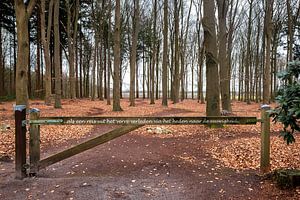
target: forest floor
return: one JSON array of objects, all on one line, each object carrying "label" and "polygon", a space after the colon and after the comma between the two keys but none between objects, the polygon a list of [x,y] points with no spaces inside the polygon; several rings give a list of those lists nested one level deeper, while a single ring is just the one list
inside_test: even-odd
[{"label": "forest floor", "polygon": [[[300,188],[285,190],[279,189],[273,181],[267,179],[259,173],[260,145],[260,124],[243,126],[239,125],[228,125],[223,128],[213,129],[198,125],[180,125],[144,126],[121,137],[53,165],[39,172],[37,177],[20,180],[15,180],[14,167],[14,129],[13,102],[2,102],[0,108],[0,199],[71,199],[135,199],[269,199],[300,199]],[[111,106],[107,106],[106,102],[85,100],[63,100],[62,104],[63,108],[55,110],[52,106],[45,106],[42,101],[30,101],[30,107],[41,109],[41,116],[205,116],[205,104],[200,104],[195,100],[186,100],[175,105],[170,102],[169,107],[161,107],[161,101],[157,101],[155,105],[150,105],[148,100],[137,100],[136,107],[130,107],[127,99],[121,101],[124,112],[112,112]],[[113,129],[117,127],[112,125],[90,126],[70,126],[41,126],[41,144],[42,158]],[[280,129],[280,124],[271,124],[271,160],[272,170],[283,168],[300,168],[300,137],[296,135],[296,143],[288,146],[284,143],[283,139],[278,137]],[[260,105],[253,103],[249,105],[243,102],[233,102],[233,115],[240,116],[255,116],[260,118]]]}]

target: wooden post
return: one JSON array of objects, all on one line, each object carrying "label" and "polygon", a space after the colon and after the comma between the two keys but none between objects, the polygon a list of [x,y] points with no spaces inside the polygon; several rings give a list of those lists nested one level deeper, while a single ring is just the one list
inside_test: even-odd
[{"label": "wooden post", "polygon": [[26,163],[26,124],[23,123],[23,120],[26,120],[26,105],[17,105],[14,107],[15,117],[15,166],[16,178],[18,179],[22,179],[27,176],[25,167]]},{"label": "wooden post", "polygon": [[[30,171],[29,175],[31,176],[35,176],[37,174],[38,170],[38,166],[40,159],[40,125],[38,124],[30,124],[30,130],[29,149],[29,153],[30,167]],[[30,110],[30,120],[38,120],[40,115],[40,111],[39,110],[34,108]]]},{"label": "wooden post", "polygon": [[260,166],[260,170],[262,173],[266,173],[270,171],[270,119],[268,111],[270,110],[270,106],[268,105],[263,105],[261,108],[261,120],[262,118],[261,125],[261,153]]}]

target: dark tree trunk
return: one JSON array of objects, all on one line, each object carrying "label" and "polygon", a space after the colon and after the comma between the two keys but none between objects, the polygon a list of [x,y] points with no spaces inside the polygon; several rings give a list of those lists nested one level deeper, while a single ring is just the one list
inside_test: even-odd
[{"label": "dark tree trunk", "polygon": [[164,20],[163,25],[164,23],[163,34],[163,57],[162,82],[162,105],[164,106],[168,106],[168,101],[167,97],[168,93],[168,0],[164,0]]}]

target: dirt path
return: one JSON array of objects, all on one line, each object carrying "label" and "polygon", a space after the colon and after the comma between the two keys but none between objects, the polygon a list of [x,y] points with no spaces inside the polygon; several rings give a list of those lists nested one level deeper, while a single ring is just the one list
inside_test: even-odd
[{"label": "dirt path", "polygon": [[[65,199],[136,199],[209,199],[299,199],[300,197],[296,190],[290,191],[282,191],[278,189],[269,181],[264,180],[257,175],[257,171],[243,171],[239,172],[225,167],[211,156],[208,147],[215,144],[213,138],[205,132],[187,135],[174,135],[161,136],[157,134],[145,134],[138,130],[66,160],[42,170],[37,178],[28,178],[23,181],[14,180],[13,163],[0,162],[0,199],[54,199],[58,200]],[[94,136],[104,131],[101,126],[97,126],[93,131]],[[46,154],[59,150],[57,147],[47,148]]]}]

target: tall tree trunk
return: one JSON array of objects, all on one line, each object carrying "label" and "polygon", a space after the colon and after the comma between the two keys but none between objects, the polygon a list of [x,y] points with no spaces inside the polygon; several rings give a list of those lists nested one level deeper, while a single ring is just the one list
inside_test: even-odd
[{"label": "tall tree trunk", "polygon": [[266,7],[265,22],[264,26],[265,26],[264,34],[266,43],[265,44],[265,61],[263,83],[263,103],[267,104],[268,103],[270,102],[270,61],[270,55],[272,32],[272,13],[274,0],[266,0]]},{"label": "tall tree trunk", "polygon": [[111,64],[110,53],[108,53],[108,65],[109,67],[107,71],[107,105],[111,105],[111,101],[110,92],[111,88],[110,88],[111,68]]},{"label": "tall tree trunk", "polygon": [[75,81],[76,79],[75,83],[76,97],[79,97],[80,96],[79,91],[79,71],[78,73],[79,67],[79,59],[78,61],[79,54],[78,49],[79,51],[78,43],[78,39],[76,39],[75,52]]},{"label": "tall tree trunk", "polygon": [[55,1],[54,6],[54,50],[54,57],[55,77],[55,101],[54,108],[61,108],[61,99],[62,93],[61,86],[62,78],[61,69],[60,46],[60,38],[59,19],[59,1]]},{"label": "tall tree trunk", "polygon": [[[28,82],[28,88],[27,86],[28,92],[28,97],[31,98],[32,98],[32,87],[31,89],[32,85],[31,80],[32,80],[31,75],[31,66],[30,57],[31,53],[30,51],[29,49],[28,61],[28,80],[27,84]],[[30,31],[29,32],[28,37],[28,41],[29,48],[30,50]],[[28,30],[32,29],[31,28],[30,29],[31,25],[29,20],[28,23]]]},{"label": "tall tree trunk", "polygon": [[260,63],[259,65],[260,59],[259,60],[260,56],[259,54],[260,44],[260,31],[261,33],[260,26],[260,19],[258,16],[257,29],[256,45],[256,49],[255,66],[255,86],[256,84],[255,91],[255,102],[257,103],[259,102],[258,95],[259,97],[259,92],[260,88],[258,87],[259,85],[259,74],[261,73],[260,70]]},{"label": "tall tree trunk", "polygon": [[204,31],[204,40],[206,60],[206,97],[207,101],[206,108],[206,112],[207,116],[220,116],[220,102],[219,81],[218,68],[217,49],[216,30],[215,25],[216,27],[215,16],[215,6],[214,1],[208,0],[204,0],[203,3],[204,16],[203,17],[202,23]]},{"label": "tall tree trunk", "polygon": [[47,105],[51,104],[52,83],[51,76],[51,70],[50,49],[49,50],[51,32],[53,13],[53,4],[54,4],[53,0],[50,0],[49,4],[48,19],[47,32],[47,36],[46,38],[45,27],[45,0],[41,0],[41,7],[40,11],[41,24],[40,28],[41,32],[41,38],[44,51],[45,69],[45,104]]},{"label": "tall tree trunk", "polygon": [[108,64],[107,59],[107,48],[106,41],[104,41],[103,59],[103,74],[104,90],[104,99],[107,99],[107,68],[108,70],[107,64],[108,66],[107,62]]},{"label": "tall tree trunk", "polygon": [[30,48],[29,43],[29,34],[28,25],[29,19],[35,6],[36,2],[35,0],[31,0],[25,5],[23,0],[15,0],[15,10],[17,26],[18,49],[18,54],[16,68],[16,105],[28,105],[28,80],[27,73],[29,65],[28,61],[29,59],[29,52]]},{"label": "tall tree trunk", "polygon": [[164,0],[164,20],[163,25],[164,23],[163,34],[163,58],[162,77],[162,105],[164,106],[168,106],[168,101],[167,97],[168,93],[168,0]]},{"label": "tall tree trunk", "polygon": [[179,91],[180,81],[179,56],[179,9],[178,0],[174,0],[174,7],[175,5],[174,12],[174,20],[175,30],[174,34],[175,40],[174,65],[175,65],[174,72],[173,89],[174,87],[174,96],[173,103],[178,103],[179,101]]},{"label": "tall tree trunk", "polygon": [[201,10],[202,5],[202,1],[200,2],[198,2],[197,17],[196,31],[197,43],[196,47],[197,45],[198,52],[196,53],[197,57],[198,71],[197,78],[198,76],[197,87],[197,94],[198,104],[201,100],[201,104],[205,103],[204,99],[203,90],[203,66],[205,49],[204,45],[204,41],[201,40],[201,26],[203,17],[202,16]]},{"label": "tall tree trunk", "polygon": [[[36,57],[37,57],[35,70],[36,78],[35,96],[38,97],[40,97],[42,87],[41,86],[41,45],[40,47],[41,42],[41,38],[40,23],[40,14],[39,16],[40,11],[39,11],[37,15],[37,36],[36,34],[37,40],[37,50]],[[40,10],[40,6],[39,8],[38,6],[38,10]]]},{"label": "tall tree trunk", "polygon": [[98,81],[99,93],[98,91],[99,100],[102,101],[104,100],[103,95],[103,67],[104,69],[103,64],[103,60],[104,62],[103,55],[103,42],[100,42],[100,44],[98,56],[98,63],[99,67],[98,71],[99,77]]},{"label": "tall tree trunk", "polygon": [[230,89],[230,73],[228,60],[227,56],[228,56],[227,40],[228,42],[227,35],[227,18],[228,4],[228,0],[217,0],[218,9],[219,29],[218,39],[219,41],[219,52],[218,57],[219,55],[220,73],[220,85],[221,97],[222,109],[224,110],[231,111]]},{"label": "tall tree trunk", "polygon": [[123,72],[122,68],[123,64],[122,66],[122,61],[121,59],[120,68],[119,67],[120,71],[119,73],[120,75],[120,87],[119,85],[120,90],[119,88],[120,94],[120,99],[124,98],[123,97],[122,89],[123,81],[123,77],[122,72]]},{"label": "tall tree trunk", "polygon": [[[0,97],[5,95],[5,89],[4,78],[5,66],[3,60],[4,60],[3,58],[2,43],[2,31],[1,22],[0,24]],[[0,18],[2,17],[2,13],[0,13]]]},{"label": "tall tree trunk", "polygon": [[[233,68],[232,65],[233,65],[232,58],[233,43],[234,37],[234,30],[236,29],[235,24],[237,16],[239,1],[237,1],[236,0],[235,5],[233,0],[230,1],[229,21],[229,26],[227,38],[228,39],[227,44],[227,61],[229,82],[228,83],[230,86],[231,69]],[[232,98],[234,101],[236,97],[235,81],[236,81],[235,78],[234,78],[232,86],[233,94]],[[231,109],[231,104],[229,104],[230,107],[228,108],[229,112],[232,108]],[[229,95],[229,98],[230,100],[230,96]],[[236,73],[235,71],[234,73]],[[228,93],[230,94],[230,92]]]},{"label": "tall tree trunk", "polygon": [[93,62],[92,73],[92,92],[91,90],[92,97],[92,101],[94,101],[96,96],[96,75],[97,61],[98,47],[97,49],[98,45],[98,38],[95,32],[95,39],[94,54]]},{"label": "tall tree trunk", "polygon": [[249,54],[253,53],[251,51],[251,40],[252,24],[252,20],[253,0],[250,0],[249,11],[248,25],[247,36],[247,51],[245,63],[245,102],[246,100],[247,104],[250,104],[250,63],[251,55]]},{"label": "tall tree trunk", "polygon": [[[187,69],[185,60],[187,45],[187,39],[189,34],[190,16],[193,3],[193,0],[191,0],[187,18],[186,20],[186,24],[185,31],[182,30],[184,30],[182,27],[181,36],[181,41],[182,39],[181,45],[182,43],[180,52],[181,56],[181,78],[180,76],[181,82],[181,101],[185,100],[184,99],[185,91],[185,86],[186,88],[186,95],[188,91],[188,85],[184,83],[185,78],[187,78],[188,73],[185,73],[186,67]],[[182,23],[184,19],[183,16],[183,9],[182,0],[180,4],[182,9],[181,15],[182,21]],[[185,36],[184,34],[185,32]]]},{"label": "tall tree trunk", "polygon": [[71,7],[69,0],[65,0],[67,9],[67,34],[68,48],[69,58],[68,56],[69,65],[70,93],[70,98],[72,99],[76,98],[76,89],[75,84],[76,86],[75,71],[75,51],[76,43],[78,18],[79,16],[79,0],[75,0],[75,5],[73,9]]},{"label": "tall tree trunk", "polygon": [[146,67],[145,54],[145,50],[143,46],[143,69],[142,84],[142,96],[144,100],[145,98],[145,86],[146,72]]},{"label": "tall tree trunk", "polygon": [[136,60],[137,54],[137,46],[139,27],[139,0],[135,0],[134,3],[134,10],[133,23],[132,42],[130,60],[130,106],[135,106],[135,78],[137,59]]},{"label": "tall tree trunk", "polygon": [[160,51],[160,45],[158,41],[157,45],[156,56],[156,100],[160,99],[159,98],[159,91],[160,93],[159,88],[159,59],[160,55],[159,57]]},{"label": "tall tree trunk", "polygon": [[291,0],[286,0],[287,10],[287,15],[288,15],[287,19],[288,31],[287,29],[288,34],[287,45],[287,62],[289,62],[293,60],[293,36],[294,38],[293,29],[293,14],[291,8]]},{"label": "tall tree trunk", "polygon": [[112,8],[111,4],[111,0],[109,0],[108,17],[108,31],[106,43],[107,47],[107,62],[108,66],[107,71],[107,105],[111,105],[111,100],[110,93],[111,89],[110,87],[111,69],[112,71],[110,51],[111,49],[109,41],[110,41],[110,34],[109,34],[111,31],[111,12]]},{"label": "tall tree trunk", "polygon": [[156,59],[157,53],[156,55],[157,46],[156,48],[157,44],[156,28],[157,26],[157,0],[155,0],[154,3],[154,8],[153,13],[154,17],[153,26],[153,36],[154,40],[152,44],[152,55],[151,70],[150,75],[151,81],[149,80],[151,84],[150,97],[150,104],[155,104],[154,92],[155,86],[155,77],[154,73],[156,64]]},{"label": "tall tree trunk", "polygon": [[13,75],[12,73],[13,77],[11,86],[11,93],[12,95],[16,95],[16,81],[17,65],[17,44],[18,46],[17,41],[17,37],[16,30],[13,34],[13,62],[14,60],[13,65]]},{"label": "tall tree trunk", "polygon": [[79,95],[81,99],[83,96],[83,79],[82,75],[83,69],[83,47],[82,40],[83,40],[81,32],[81,28],[80,26],[79,42],[80,47],[79,50]]},{"label": "tall tree trunk", "polygon": [[[192,78],[191,83],[191,98],[194,99],[194,63],[192,60],[191,69],[191,80]],[[193,59],[194,61],[194,58]]]},{"label": "tall tree trunk", "polygon": [[120,5],[120,0],[116,0],[115,15],[115,22],[114,41],[114,67],[113,86],[113,111],[122,111],[122,109],[120,105],[120,62],[121,53],[120,55],[121,45],[121,24]]}]

